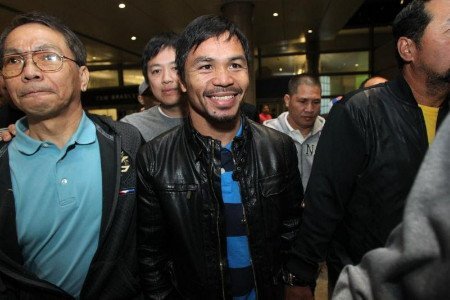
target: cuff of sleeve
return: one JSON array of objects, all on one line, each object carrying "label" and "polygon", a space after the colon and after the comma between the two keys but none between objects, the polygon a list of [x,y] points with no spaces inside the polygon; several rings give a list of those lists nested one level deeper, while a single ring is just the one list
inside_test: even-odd
[{"label": "cuff of sleeve", "polygon": [[318,274],[318,265],[314,266],[307,264],[303,264],[289,260],[283,270],[283,280],[287,285],[304,286],[309,286],[313,289],[315,287]]}]

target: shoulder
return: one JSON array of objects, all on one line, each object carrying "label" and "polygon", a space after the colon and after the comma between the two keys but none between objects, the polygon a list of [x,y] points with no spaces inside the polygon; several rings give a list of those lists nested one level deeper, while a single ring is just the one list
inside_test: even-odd
[{"label": "shoulder", "polygon": [[143,111],[134,113],[126,116],[119,121],[129,123],[134,125],[137,122],[154,118],[156,116],[160,117],[160,114],[156,106],[155,106],[151,108]]},{"label": "shoulder", "polygon": [[121,138],[122,144],[126,143],[132,146],[137,147],[142,144],[142,138],[140,133],[138,129],[134,126],[130,124],[122,122],[114,121],[111,118],[103,116],[93,115],[90,114],[89,117],[96,125],[98,132],[106,137],[106,138],[113,139],[115,135],[119,135]]},{"label": "shoulder", "polygon": [[271,146],[279,145],[283,144],[287,142],[292,142],[292,139],[286,134],[276,129],[254,122],[249,121],[249,125],[252,131],[252,135],[255,142],[261,145],[267,145]]},{"label": "shoulder", "polygon": [[165,147],[166,145],[175,143],[175,142],[180,140],[184,135],[184,126],[182,122],[181,125],[176,126],[171,128],[148,141],[143,148],[147,148],[149,149],[151,148],[155,150],[161,149],[161,147]]},{"label": "shoulder", "polygon": [[271,119],[264,121],[263,125],[264,125],[271,128],[276,129],[276,130],[285,132],[285,128],[284,124],[286,117],[286,116],[288,113],[289,112],[284,112],[277,117],[278,118]]}]

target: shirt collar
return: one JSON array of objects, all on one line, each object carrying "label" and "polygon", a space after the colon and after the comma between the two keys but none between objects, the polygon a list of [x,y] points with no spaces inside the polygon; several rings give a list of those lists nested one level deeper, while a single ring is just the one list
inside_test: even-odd
[{"label": "shirt collar", "polygon": [[[17,134],[13,141],[17,148],[17,150],[27,155],[31,155],[37,152],[43,145],[48,144],[54,144],[48,141],[42,141],[31,138],[26,133],[29,127],[28,126],[27,118],[23,117],[16,122],[16,130]],[[84,111],[79,125],[76,131],[63,148],[62,150],[64,150],[69,146],[73,144],[78,144],[82,145],[94,143],[96,139],[96,128],[92,121],[87,117]]]},{"label": "shirt collar", "polygon": [[[235,137],[241,137],[243,132],[243,129],[242,120],[241,118],[240,126],[237,132]],[[230,142],[222,148],[225,148],[229,150],[230,152],[231,150],[231,149],[233,141]]]}]

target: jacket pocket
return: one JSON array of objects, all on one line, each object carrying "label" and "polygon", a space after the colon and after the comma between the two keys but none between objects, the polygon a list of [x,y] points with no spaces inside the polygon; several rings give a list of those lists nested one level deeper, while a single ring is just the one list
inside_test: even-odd
[{"label": "jacket pocket", "polygon": [[282,202],[282,197],[283,193],[287,190],[286,180],[285,176],[281,175],[276,175],[264,178],[263,178],[258,181],[259,189],[261,194],[260,199],[262,207],[263,217],[264,222],[265,226],[265,231],[266,237],[271,238],[280,238],[282,222],[283,207]]}]

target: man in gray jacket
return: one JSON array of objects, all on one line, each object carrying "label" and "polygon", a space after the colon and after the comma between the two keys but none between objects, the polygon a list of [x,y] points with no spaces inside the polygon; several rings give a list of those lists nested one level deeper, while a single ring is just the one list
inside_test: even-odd
[{"label": "man in gray jacket", "polygon": [[310,175],[316,147],[323,127],[325,123],[325,119],[319,116],[321,100],[321,87],[319,79],[315,76],[304,74],[293,76],[290,80],[288,86],[288,94],[285,94],[284,101],[288,111],[281,114],[278,118],[265,121],[264,125],[282,132],[290,136],[294,140],[297,150],[299,171],[300,171],[304,190],[306,190],[307,183]]}]

